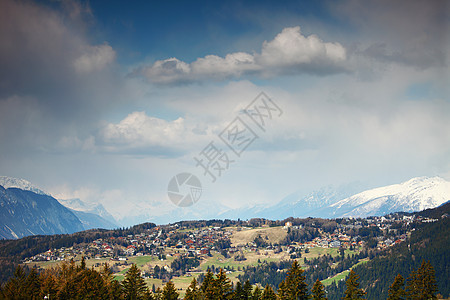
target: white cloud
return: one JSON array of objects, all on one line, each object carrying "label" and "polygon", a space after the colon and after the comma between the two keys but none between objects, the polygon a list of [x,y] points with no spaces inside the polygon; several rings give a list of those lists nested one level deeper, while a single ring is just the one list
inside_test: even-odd
[{"label": "white cloud", "polygon": [[101,70],[111,63],[115,60],[116,54],[112,47],[107,44],[95,46],[86,46],[83,54],[74,61],[74,66],[76,71],[80,73],[88,73]]},{"label": "white cloud", "polygon": [[144,68],[142,71],[143,75],[157,83],[168,83],[176,81],[182,80],[190,74],[190,66],[186,63],[179,60],[175,58],[168,58],[170,59],[156,61],[151,68]]},{"label": "white cloud", "polygon": [[330,67],[337,66],[342,62],[346,60],[346,50],[340,43],[325,43],[315,35],[311,35],[307,37],[302,35],[299,26],[296,27],[286,28],[280,33],[270,42],[265,41],[263,44],[261,55],[257,56],[259,63],[267,68],[273,67],[276,68],[287,68],[289,69],[296,68],[300,71],[304,65],[307,69],[314,69],[321,70],[323,65]]},{"label": "white cloud", "polygon": [[339,43],[324,42],[315,35],[303,36],[299,26],[284,29],[270,42],[264,41],[260,54],[251,54],[243,52],[228,53],[225,58],[215,55],[208,55],[189,64],[174,58],[156,61],[152,66],[148,66],[134,71],[134,74],[139,73],[146,77],[150,82],[167,84],[174,83],[182,83],[210,79],[221,80],[229,78],[238,78],[245,75],[268,76],[274,76],[287,73],[306,73],[318,75],[326,75],[345,71],[344,63],[346,59],[346,49]]},{"label": "white cloud", "polygon": [[[180,117],[172,121],[168,121],[158,118],[149,116],[144,112],[133,112],[117,124],[109,123],[103,129],[99,137],[102,145],[106,151],[117,152],[125,151],[130,152],[141,152],[152,153],[158,155],[169,155],[174,152],[185,151],[192,145],[197,143],[202,140],[206,140],[208,128],[199,124],[187,122],[184,118]],[[202,130],[198,129],[203,126]]]},{"label": "white cloud", "polygon": [[206,57],[197,59],[196,61],[192,63],[192,68],[194,73],[201,77],[204,76],[211,76],[220,78],[233,76],[234,77],[238,77],[244,73],[253,71],[257,71],[260,67],[255,64],[255,60],[254,56],[244,52],[238,52],[234,53],[228,54],[224,58],[214,55],[207,55]]}]

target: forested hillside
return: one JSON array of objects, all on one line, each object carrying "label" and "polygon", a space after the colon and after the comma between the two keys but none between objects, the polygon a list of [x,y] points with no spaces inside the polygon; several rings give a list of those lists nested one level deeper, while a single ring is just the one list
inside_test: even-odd
[{"label": "forested hillside", "polygon": [[[449,282],[450,274],[450,218],[446,217],[450,209],[450,205],[448,203],[440,207],[422,212],[420,215],[437,218],[435,222],[427,223],[421,223],[416,227],[407,243],[403,243],[387,249],[365,264],[360,265],[354,268],[355,271],[360,277],[361,286],[367,291],[367,299],[385,299],[388,295],[388,290],[390,285],[398,274],[402,275],[405,279],[415,269],[419,267],[422,261],[429,261],[436,271],[436,280],[439,293],[445,297],[449,297],[450,293],[450,286]],[[329,295],[329,299],[340,299],[338,295],[344,291],[345,287],[344,282],[341,282],[337,285],[332,285],[328,287]]]}]

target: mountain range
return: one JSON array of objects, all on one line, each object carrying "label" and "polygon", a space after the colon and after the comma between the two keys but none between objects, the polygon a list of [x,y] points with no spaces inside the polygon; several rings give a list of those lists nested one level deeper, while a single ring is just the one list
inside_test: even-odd
[{"label": "mountain range", "polygon": [[450,200],[450,182],[438,177],[416,177],[402,183],[374,188],[370,188],[362,182],[355,182],[339,186],[329,185],[310,192],[298,191],[290,194],[281,200],[270,205],[262,204],[231,209],[219,203],[200,201],[191,207],[175,208],[169,211],[159,211],[155,209],[148,210],[144,207],[135,210],[140,215],[128,215],[121,220],[129,225],[148,221],[161,224],[183,220],[216,219],[239,219],[264,218],[274,220],[280,220],[291,217],[305,218],[310,217],[332,218],[349,217],[381,216],[389,213],[402,211],[407,212],[419,211],[423,209],[436,207]]},{"label": "mountain range", "polygon": [[[203,219],[248,219],[257,217],[278,220],[290,217],[312,217],[331,218],[380,216],[395,212],[412,212],[437,207],[450,200],[450,182],[438,177],[416,177],[402,183],[369,189],[361,183],[353,183],[336,187],[332,186],[327,186],[309,193],[296,192],[291,194],[273,205],[259,205],[234,209],[230,209],[211,203],[199,203],[189,208],[177,208],[171,211],[159,214],[154,211],[148,212],[144,209],[139,210],[140,216],[127,216],[127,221],[130,225],[149,221],[160,224],[182,220]],[[0,177],[0,238],[17,238],[34,234],[44,234],[67,233],[94,228],[111,228],[118,227],[114,219],[102,205],[97,203],[87,203],[79,199],[57,200],[26,180],[6,177]]]},{"label": "mountain range", "polygon": [[295,197],[297,193],[287,197],[275,205],[267,208],[262,211],[263,216],[270,218],[274,216],[280,219],[292,216],[299,217],[312,217],[331,218],[381,216],[395,212],[412,212],[437,207],[450,200],[450,183],[442,178],[438,177],[417,177],[399,184],[395,184],[382,187],[364,190],[363,185],[358,183],[341,186],[337,188],[329,187],[324,188],[301,197]]},{"label": "mountain range", "polygon": [[257,217],[277,220],[292,217],[313,217],[330,218],[353,217],[381,216],[395,212],[412,212],[437,207],[450,200],[450,182],[438,177],[416,177],[402,183],[371,189],[366,189],[362,183],[353,183],[340,186],[327,186],[309,193],[296,192],[286,197],[279,202],[269,206],[255,206],[226,211],[218,218],[245,219]]},{"label": "mountain range", "polygon": [[113,218],[101,204],[97,205],[89,205],[78,199],[64,200],[58,200],[29,182],[23,179],[0,176],[0,239],[6,239],[19,238],[31,235],[48,234],[57,234],[70,233],[95,228],[102,228],[109,229],[118,227]]}]

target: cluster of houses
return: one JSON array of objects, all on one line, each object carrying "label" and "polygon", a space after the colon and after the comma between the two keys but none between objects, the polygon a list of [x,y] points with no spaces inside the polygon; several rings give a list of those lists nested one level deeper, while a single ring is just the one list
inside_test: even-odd
[{"label": "cluster of houses", "polygon": [[[155,255],[162,259],[167,255],[166,250],[172,249],[171,254],[182,251],[187,254],[210,255],[210,250],[218,250],[216,246],[218,241],[228,241],[233,231],[219,227],[207,227],[191,230],[184,229],[175,224],[148,229],[144,232],[138,234],[116,237],[100,238],[90,243],[77,245],[72,247],[56,249],[52,249],[29,258],[25,261],[48,261],[69,260],[79,255],[83,255],[87,258],[108,258],[116,260],[126,260],[128,256]],[[413,215],[409,216],[393,214],[385,217],[372,217],[364,219],[349,219],[343,224],[339,224],[338,230],[333,233],[322,232],[319,228],[320,236],[304,243],[295,242],[284,250],[290,252],[292,247],[303,249],[318,247],[327,248],[338,248],[351,249],[365,245],[359,236],[345,234],[349,229],[358,230],[363,227],[377,227],[382,232],[389,232],[389,236],[381,235],[377,237],[377,247],[380,249],[400,243],[407,239],[407,233],[403,231],[397,233],[397,228],[406,228],[413,222],[433,222],[437,220]],[[257,245],[251,242],[244,246],[237,247],[225,246],[227,253],[231,255],[242,250],[258,251]],[[290,222],[286,222],[284,228],[302,229],[302,226],[295,226]],[[265,250],[276,249],[273,245],[265,246]]]},{"label": "cluster of houses", "polygon": [[75,247],[71,247],[67,248],[63,247],[59,249],[50,249],[47,251],[31,257],[25,260],[24,262],[28,263],[29,262],[50,261],[58,261],[69,260],[73,258],[78,254],[81,254],[81,251],[73,248]]},{"label": "cluster of houses", "polygon": [[45,252],[29,258],[25,262],[50,261],[69,260],[79,255],[84,255],[87,259],[98,258],[109,258],[115,260],[126,260],[128,256],[156,255],[162,258],[169,254],[164,254],[165,250],[169,248],[183,250],[200,255],[209,255],[211,250],[215,249],[214,243],[219,240],[224,239],[228,239],[231,233],[224,230],[219,227],[209,227],[188,232],[180,238],[178,227],[177,225],[172,225],[167,228],[157,227],[150,229],[143,233],[116,237],[100,238],[88,244],[80,244],[69,248],[51,249]]}]

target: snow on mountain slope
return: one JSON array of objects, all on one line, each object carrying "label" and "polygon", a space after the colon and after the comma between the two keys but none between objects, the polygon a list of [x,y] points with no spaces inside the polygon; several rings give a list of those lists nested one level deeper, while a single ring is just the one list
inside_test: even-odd
[{"label": "snow on mountain slope", "polygon": [[0,239],[16,239],[31,235],[71,233],[84,230],[83,226],[79,219],[67,208],[62,205],[55,199],[48,195],[38,194],[30,191],[12,187],[6,189],[0,185]]},{"label": "snow on mountain slope", "polygon": [[85,202],[78,198],[74,198],[70,199],[57,199],[61,204],[75,211],[97,215],[110,222],[114,224],[116,223],[116,221],[114,217],[106,210],[102,204]]},{"label": "snow on mountain slope", "polygon": [[19,188],[19,189],[33,192],[37,194],[44,195],[49,195],[49,194],[43,191],[28,181],[23,179],[14,178],[6,176],[0,176],[0,185],[4,187],[5,189],[10,188]]},{"label": "snow on mountain slope", "polygon": [[396,184],[369,190],[352,196],[337,202],[329,206],[329,213],[328,217],[364,217],[374,215],[382,215],[397,211],[410,212],[423,210],[436,207],[450,200],[450,182],[438,177],[417,177],[400,184]]},{"label": "snow on mountain slope", "polygon": [[[74,199],[62,200],[58,199],[57,201],[62,205],[74,211],[75,215],[80,218],[81,218],[84,223],[85,229],[101,227],[102,228],[111,228],[116,227],[116,221],[111,215],[101,204],[89,203],[84,202],[79,199]],[[17,188],[25,191],[29,191],[40,195],[51,196],[50,194],[43,191],[39,188],[28,181],[23,179],[16,178],[5,176],[0,176],[0,186],[2,186],[6,189],[11,188]]]}]

